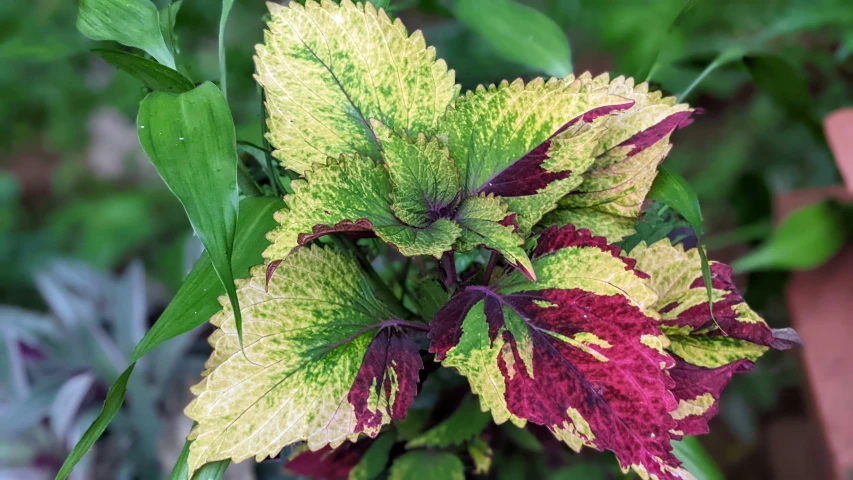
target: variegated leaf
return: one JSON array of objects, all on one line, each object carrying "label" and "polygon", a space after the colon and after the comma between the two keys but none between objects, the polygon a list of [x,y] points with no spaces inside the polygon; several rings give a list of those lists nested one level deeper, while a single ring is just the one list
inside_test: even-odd
[{"label": "variegated leaf", "polygon": [[466,195],[491,194],[502,196],[519,215],[518,222],[522,231],[527,231],[550,209],[554,208],[554,202],[579,184],[581,173],[589,167],[599,130],[582,127],[594,119],[631,106],[632,100],[609,94],[607,86],[594,86],[588,76],[578,80],[571,76],[562,80],[552,79],[547,82],[540,78],[525,85],[523,81],[503,82],[498,86],[480,87],[457,100],[437,126],[438,136],[445,142],[458,166],[463,190]]},{"label": "variegated leaf", "polygon": [[711,316],[707,294],[702,276],[699,252],[695,249],[685,250],[682,244],[673,245],[667,238],[649,246],[642,242],[630,252],[630,256],[637,260],[637,268],[650,275],[649,285],[657,292],[658,300],[653,307],[662,316],[661,328],[671,340],[670,350],[688,363],[707,368],[717,368],[742,359],[756,360],[773,344],[774,334],[764,320],[747,305],[731,279],[731,269],[726,265],[711,261],[713,307],[714,317]]},{"label": "variegated leaf", "polygon": [[391,196],[391,185],[386,168],[365,157],[355,156],[329,161],[328,165],[305,172],[305,178],[291,182],[295,193],[285,197],[286,208],[276,213],[275,217],[280,225],[266,236],[272,244],[264,253],[264,257],[271,260],[285,258],[295,247],[303,245],[323,235],[339,232],[375,235],[392,245],[405,255],[431,255],[437,257],[449,250],[460,234],[460,227],[449,219],[441,218],[420,229],[403,223],[392,213]]},{"label": "variegated leaf", "polygon": [[748,371],[752,369],[754,365],[751,361],[743,359],[715,368],[708,368],[696,366],[686,362],[680,358],[676,358],[676,365],[669,372],[671,377],[675,382],[672,392],[678,401],[678,408],[671,414],[678,424],[672,432],[674,438],[679,438],[685,435],[701,435],[709,432],[708,421],[717,414],[719,407],[718,401],[723,390],[734,374]]},{"label": "variegated leaf", "polygon": [[197,398],[186,408],[186,414],[199,423],[189,436],[192,441],[189,457],[190,470],[194,471],[206,462],[229,458],[238,461],[254,455],[258,460],[276,455],[283,447],[298,441],[306,441],[309,449],[316,450],[328,445],[335,447],[349,439],[354,441],[360,433],[376,436],[382,426],[394,419],[402,419],[414,397],[422,363],[417,346],[408,333],[423,327],[395,318],[375,296],[370,282],[352,257],[318,247],[302,249],[285,259],[270,279],[267,292],[264,266],[254,267],[248,280],[237,281],[243,316],[244,349],[241,353],[234,326],[233,314],[227,303],[210,321],[219,328],[209,338],[214,350],[206,365],[202,381],[192,389]]},{"label": "variegated leaf", "polygon": [[677,104],[675,97],[663,97],[661,92],[649,92],[647,83],[634,86],[634,79],[619,77],[611,81],[607,74],[591,79],[586,74],[581,77],[591,82],[592,88],[606,88],[609,94],[628,99],[632,102],[631,107],[603,118],[604,128],[594,153],[594,163],[583,175],[583,183],[574,191],[560,200],[558,209],[550,213],[542,222],[544,226],[573,224],[582,228],[589,228],[597,235],[604,235],[613,243],[631,234],[642,204],[655,177],[657,168],[671,149],[669,138],[674,130],[690,124],[694,110],[685,104]]},{"label": "variegated leaf", "polygon": [[354,3],[350,0],[344,0],[339,4],[330,0],[308,0],[304,6],[295,1],[284,7],[270,2],[271,17],[263,44],[257,47],[256,78],[266,92],[270,143],[276,148],[274,154],[286,168],[302,173],[317,163],[324,164],[327,157],[358,154],[379,161],[379,146],[370,122],[373,118],[397,132],[430,132],[451,101],[458,93],[453,71],[448,71],[444,60],[436,60],[435,49],[426,46],[420,30],[410,36],[399,20],[391,21],[382,9],[378,13],[370,2]]},{"label": "variegated leaf", "polygon": [[548,229],[540,235],[531,257],[539,279],[534,284],[517,271],[499,277],[491,286],[470,286],[452,298],[437,314],[430,327],[431,350],[444,366],[453,367],[467,377],[484,410],[489,410],[498,424],[510,420],[519,426],[528,421],[545,426],[558,438],[577,450],[584,446],[613,451],[625,469],[632,468],[645,478],[690,478],[671,453],[670,432],[677,424],[670,414],[678,405],[669,389],[674,385],[666,371],[675,363],[665,351],[667,339],[656,326],[657,320],[648,309],[657,299],[646,283],[647,275],[634,269],[634,259],[620,257],[618,247],[608,246],[604,237],[592,237],[587,230],[577,230],[572,226]]}]

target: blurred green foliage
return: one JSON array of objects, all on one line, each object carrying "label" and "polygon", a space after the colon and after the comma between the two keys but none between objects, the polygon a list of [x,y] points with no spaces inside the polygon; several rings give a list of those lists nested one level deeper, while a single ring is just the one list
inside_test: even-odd
[{"label": "blurred green foliage", "polygon": [[[644,80],[706,111],[690,128],[676,134],[667,167],[682,174],[699,195],[710,248],[727,246],[711,255],[726,261],[741,255],[769,235],[773,197],[796,189],[837,184],[840,180],[820,127],[821,118],[834,109],[853,104],[853,11],[848,0],[747,0],[732,2],[701,0],[530,0],[521,2],[546,16],[567,37],[575,73],[611,71]],[[34,272],[46,272],[55,257],[71,256],[103,271],[122,271],[135,257],[144,261],[149,280],[168,292],[175,292],[199,251],[181,207],[156,176],[133,162],[134,149],[112,147],[114,168],[108,175],[93,166],[93,146],[117,135],[92,119],[107,108],[130,125],[131,144],[135,142],[133,123],[146,87],[137,78],[115,69],[90,49],[107,48],[143,56],[145,52],[86,38],[75,29],[78,3],[61,0],[0,1],[0,193],[0,303],[45,310],[49,303],[36,288]],[[370,0],[419,30],[454,70],[464,89],[517,77],[529,79],[543,74],[541,63],[497,42],[487,22],[476,26],[454,19],[455,0]],[[254,45],[263,40],[264,2],[235,2],[223,36],[228,63],[228,100],[240,141],[262,146],[262,100],[252,76]],[[756,442],[761,416],[780,408],[780,392],[800,384],[796,363],[788,357],[773,355],[746,380],[735,379],[719,415],[735,442],[747,450]],[[184,0],[174,19],[174,31],[164,36],[179,72],[196,83],[220,80],[218,44],[221,4]],[[787,275],[783,272],[755,272],[737,281],[746,288],[747,299],[775,328],[787,324],[787,313],[780,301]],[[668,223],[674,212],[654,204],[638,228],[640,235],[625,242],[668,236],[691,242],[689,229]],[[614,473],[611,458],[560,455],[565,466],[550,473],[552,478],[603,477]],[[545,469],[543,457],[524,452],[495,459],[500,479]],[[268,167],[262,154],[243,154],[244,168],[266,193],[287,187],[266,183]],[[65,455],[68,445],[58,447],[42,432],[33,435]],[[501,27],[525,32],[510,16]],[[170,2],[153,1],[160,11],[170,7]],[[718,464],[739,461],[719,454]],[[379,272],[393,279],[396,266]],[[530,446],[535,437],[514,440]],[[101,360],[80,360],[90,368]],[[99,373],[103,384],[115,379]],[[64,381],[80,372],[67,372]]]}]

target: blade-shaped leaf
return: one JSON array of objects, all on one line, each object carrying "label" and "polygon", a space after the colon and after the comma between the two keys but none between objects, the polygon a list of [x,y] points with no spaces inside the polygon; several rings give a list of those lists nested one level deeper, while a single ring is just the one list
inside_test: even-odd
[{"label": "blade-shaped leaf", "polygon": [[[221,308],[217,299],[226,292],[216,275],[209,257],[203,255],[199,259],[172,300],[156,322],[135,348],[133,354],[133,362],[138,360],[157,346],[177,336],[190,331],[205,323]],[[273,214],[284,206],[281,199],[268,197],[255,197],[243,199],[240,203],[240,216],[238,220],[234,252],[231,258],[232,266],[235,277],[241,278],[246,276],[250,267],[261,262],[263,250],[270,244],[263,236],[275,225]]]},{"label": "blade-shaped leaf", "polygon": [[684,463],[684,467],[694,475],[697,480],[724,480],[725,476],[713,459],[704,448],[697,438],[691,437],[686,437],[680,441],[673,442],[673,453]]},{"label": "blade-shaped leaf", "polygon": [[610,82],[609,76],[605,74],[594,79],[593,84],[607,87],[610,94],[622,97],[633,102],[630,108],[601,119],[603,132],[593,153],[594,162],[583,175],[583,183],[559,202],[560,207],[545,218],[543,224],[565,225],[571,223],[578,227],[589,228],[595,235],[604,235],[613,243],[634,232],[633,226],[638,218],[642,204],[656,176],[658,166],[672,149],[669,139],[672,132],[691,123],[692,110],[685,104],[678,104],[674,97],[663,97],[660,91],[650,92],[646,83],[634,86],[634,79],[619,77]]},{"label": "blade-shaped leaf", "polygon": [[[518,220],[521,231],[528,231],[548,209],[554,208],[553,202],[578,184],[580,174],[590,163],[589,155],[584,155],[586,143],[582,141],[558,155],[550,150],[555,136],[582,122],[588,122],[614,111],[631,107],[632,100],[609,94],[607,85],[594,85],[589,74],[576,79],[572,75],[562,80],[552,79],[547,82],[540,78],[525,85],[520,79],[512,83],[504,82],[498,86],[482,87],[459,98],[450,108],[437,127],[438,135],[446,144],[458,167],[464,195],[487,193],[503,196],[513,210],[521,214]],[[512,202],[538,193],[553,195],[536,208],[513,208]],[[577,127],[568,133],[573,137]],[[547,190],[549,186],[557,193]]]},{"label": "blade-shaped leaf", "polygon": [[225,33],[228,17],[233,6],[234,0],[222,0],[222,7],[220,16],[218,42],[218,52],[220,79],[220,87],[224,96],[227,101],[227,72],[225,46]]},{"label": "blade-shaped leaf", "polygon": [[123,403],[128,381],[136,363],[133,363],[123,372],[116,382],[108,391],[104,405],[99,415],[72,450],[57,474],[56,480],[64,480],[71,472],[74,466],[78,463],[94,444],[103,433],[120,408]]},{"label": "blade-shaped leaf", "polygon": [[269,141],[276,149],[274,154],[286,168],[302,173],[316,163],[325,164],[326,158],[357,154],[379,160],[379,147],[369,121],[372,117],[398,132],[430,132],[448,104],[458,93],[453,74],[442,60],[436,61],[434,47],[427,48],[419,30],[410,36],[400,21],[391,21],[383,11],[378,12],[370,2],[354,4],[349,0],[343,0],[339,5],[329,0],[309,1],[304,6],[292,1],[286,8],[269,2],[271,17],[263,46],[257,47],[257,80],[264,87],[269,113]]},{"label": "blade-shaped leaf", "polygon": [[375,437],[383,425],[394,419],[402,419],[414,397],[422,363],[416,343],[409,337],[408,330],[426,330],[426,325],[396,319],[375,296],[371,282],[350,256],[315,246],[299,250],[285,259],[270,278],[267,291],[266,267],[262,264],[252,269],[250,279],[238,281],[245,322],[245,355],[240,355],[231,306],[223,301],[223,310],[210,320],[218,328],[209,340],[214,349],[201,383],[192,388],[197,398],[186,408],[186,414],[199,423],[191,433],[189,464],[191,472],[207,462],[229,458],[238,461],[253,456],[259,459],[275,455],[286,445],[305,440],[310,448],[316,450],[328,445],[335,447],[349,439],[354,441],[361,432]]},{"label": "blade-shaped leaf", "polygon": [[509,60],[532,67],[556,77],[564,77],[572,73],[572,59],[568,40],[559,26],[546,15],[531,7],[513,0],[454,0],[453,5],[453,13],[458,20],[473,31],[482,36],[500,55]]},{"label": "blade-shaped leaf", "polygon": [[67,380],[58,391],[50,410],[50,423],[56,438],[64,438],[73,424],[75,418],[86,395],[90,389],[96,377],[90,372],[85,372],[76,375]]},{"label": "blade-shaped leaf", "polygon": [[453,453],[423,450],[414,450],[406,453],[395,459],[389,471],[389,480],[465,480],[464,466],[461,460]]},{"label": "blade-shaped leaf", "polygon": [[168,67],[142,57],[125,52],[114,50],[99,50],[93,50],[100,55],[103,59],[115,67],[128,73],[139,80],[147,87],[152,90],[173,93],[185,93],[195,88],[192,82],[183,75]]},{"label": "blade-shaped leaf", "polygon": [[451,299],[439,312],[430,327],[431,350],[444,366],[454,367],[468,379],[474,393],[479,395],[482,408],[490,410],[497,423],[509,420],[520,426],[527,421],[546,426],[555,436],[577,450],[584,446],[614,451],[624,469],[633,468],[642,475],[654,475],[662,479],[676,479],[681,473],[677,459],[671,454],[670,432],[676,425],[670,414],[678,406],[669,390],[673,383],[666,371],[675,363],[664,350],[669,342],[656,325],[655,313],[648,309],[657,297],[646,284],[647,275],[634,269],[635,260],[619,256],[618,247],[608,246],[604,237],[592,237],[588,230],[577,230],[571,225],[562,228],[550,227],[539,236],[531,258],[539,278],[534,284],[517,272],[502,276],[491,287],[471,286]]},{"label": "blade-shaped leaf", "polygon": [[[221,460],[223,461],[213,462],[205,465],[193,476],[192,480],[220,480],[230,464],[230,460]],[[170,475],[169,480],[190,480],[189,475],[188,459],[190,446],[193,441],[187,440]],[[192,427],[195,427],[195,422]]]},{"label": "blade-shaped leaf", "polygon": [[194,231],[201,241],[217,275],[222,283],[237,313],[236,323],[239,336],[241,324],[231,263],[238,208],[236,135],[233,120],[224,97],[216,86],[208,82],[187,93],[177,94],[154,92],[141,102],[137,121],[140,143],[166,184],[183,205]]},{"label": "blade-shaped leaf", "polygon": [[[711,271],[709,262],[701,238],[704,233],[703,220],[698,197],[695,192],[681,175],[661,165],[649,193],[649,198],[656,200],[668,206],[680,214],[690,224],[693,229],[698,241],[697,251],[699,256],[701,270],[709,306],[713,300]],[[714,316],[713,310],[709,310],[712,320]]]},{"label": "blade-shaped leaf", "polygon": [[175,68],[174,58],[161,33],[158,10],[149,0],[81,0],[77,22],[77,27],[80,32],[94,40],[115,41],[124,45],[141,49],[145,51],[166,67]]},{"label": "blade-shaped leaf", "polygon": [[774,334],[764,320],[747,305],[731,278],[731,268],[724,264],[714,262],[709,265],[711,284],[711,306],[701,271],[701,258],[698,249],[685,250],[682,244],[673,246],[667,238],[649,246],[642,242],[628,254],[637,261],[637,268],[651,276],[648,284],[657,292],[658,300],[653,306],[661,315],[661,328],[670,339],[672,352],[691,364],[708,368],[716,368],[741,359],[757,360],[774,342]]},{"label": "blade-shaped leaf", "polygon": [[733,269],[739,273],[762,270],[807,270],[821,265],[830,259],[845,246],[847,235],[844,216],[831,203],[821,202],[798,209],[785,218],[768,240],[756,249],[732,264]]},{"label": "blade-shaped leaf", "polygon": [[177,38],[175,32],[175,27],[178,13],[182,5],[183,0],[170,0],[169,4],[159,11],[159,24],[162,35],[166,44],[173,56],[177,56],[178,51]]}]

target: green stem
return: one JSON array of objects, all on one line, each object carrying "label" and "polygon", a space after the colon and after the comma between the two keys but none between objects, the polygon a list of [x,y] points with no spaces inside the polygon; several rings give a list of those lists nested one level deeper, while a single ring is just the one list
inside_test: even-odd
[{"label": "green stem", "polygon": [[742,50],[738,48],[731,48],[720,53],[678,97],[679,102],[683,101],[705,78],[708,75],[713,71],[721,66],[737,59],[742,58],[743,54]]}]

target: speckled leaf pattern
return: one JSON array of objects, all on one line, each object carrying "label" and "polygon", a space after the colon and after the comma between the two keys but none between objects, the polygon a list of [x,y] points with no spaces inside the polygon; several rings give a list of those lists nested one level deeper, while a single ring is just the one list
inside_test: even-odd
[{"label": "speckled leaf pattern", "polygon": [[422,132],[413,140],[394,134],[388,129],[377,124],[377,134],[383,149],[383,156],[389,174],[393,192],[392,209],[396,217],[406,224],[420,228],[427,227],[432,221],[445,215],[455,200],[459,191],[459,180],[457,170],[446,148],[435,138],[428,140]]},{"label": "speckled leaf pattern", "polygon": [[294,1],[285,7],[270,3],[271,19],[267,27],[264,44],[257,47],[257,80],[265,90],[269,115],[269,140],[275,149],[274,154],[286,168],[302,173],[317,163],[324,164],[327,157],[357,154],[379,161],[379,146],[369,122],[373,118],[398,132],[430,132],[458,91],[453,74],[442,60],[436,60],[435,48],[427,48],[420,30],[410,36],[399,20],[390,20],[382,9],[377,12],[371,3],[344,0],[338,4],[330,0],[309,1],[304,6]]},{"label": "speckled leaf pattern", "polygon": [[207,462],[229,458],[238,461],[253,456],[259,460],[276,455],[284,446],[304,440],[310,449],[316,450],[328,445],[334,448],[348,439],[354,441],[360,433],[375,437],[383,425],[403,418],[414,397],[422,363],[416,344],[404,327],[374,295],[371,284],[352,257],[319,247],[300,249],[283,261],[270,280],[266,291],[265,266],[252,268],[250,278],[237,282],[243,313],[244,353],[239,350],[231,307],[223,301],[223,310],[210,320],[218,329],[209,338],[214,350],[206,365],[202,381],[192,389],[197,396],[184,412],[199,424],[188,436],[193,440],[189,457],[190,470],[194,471]]},{"label": "speckled leaf pattern", "polygon": [[[604,131],[594,153],[594,163],[583,175],[583,184],[561,200],[559,209],[544,220],[543,225],[555,223],[561,225],[572,223],[579,227],[589,228],[597,235],[606,235],[611,242],[615,242],[634,232],[632,226],[638,217],[642,203],[656,175],[657,168],[672,148],[668,138],[674,130],[690,124],[693,111],[688,105],[676,103],[675,97],[663,97],[661,92],[649,92],[646,82],[635,86],[632,78],[618,77],[610,81],[609,75],[605,74],[590,80],[592,88],[606,88],[610,94],[633,101],[629,109],[602,118]],[[590,79],[587,73],[580,78]]]},{"label": "speckled leaf pattern", "polygon": [[391,209],[391,186],[386,168],[365,157],[353,156],[330,161],[327,165],[305,173],[305,178],[291,182],[294,193],[285,197],[286,208],[276,213],[275,217],[280,225],[266,236],[273,243],[264,253],[265,258],[271,260],[285,258],[296,247],[307,243],[323,235],[338,232],[361,234],[375,234],[405,255],[428,255],[439,256],[450,248],[459,236],[460,228],[450,220],[440,219],[425,228],[417,228],[407,225],[396,218]]},{"label": "speckled leaf pattern", "polygon": [[681,244],[673,246],[667,238],[649,246],[642,242],[629,255],[637,260],[637,268],[650,275],[649,284],[657,293],[658,300],[653,307],[662,316],[661,328],[671,340],[670,350],[688,363],[707,368],[717,368],[742,359],[755,360],[765,352],[773,341],[773,333],[764,320],[747,305],[731,279],[731,269],[726,265],[711,261],[713,305],[714,318],[711,317],[707,294],[702,277],[699,253],[696,249],[685,250]]},{"label": "speckled leaf pattern", "polygon": [[672,432],[674,439],[686,435],[701,435],[709,432],[708,421],[717,414],[719,407],[718,401],[723,390],[734,374],[749,371],[754,367],[753,363],[748,360],[739,360],[717,368],[706,368],[692,365],[677,357],[676,364],[669,372],[671,377],[675,382],[672,392],[678,401],[678,408],[671,414],[678,424]]},{"label": "speckled leaf pattern", "polygon": [[577,451],[583,446],[613,451],[625,469],[632,468],[644,478],[690,478],[670,451],[670,432],[677,424],[670,414],[678,405],[670,390],[675,384],[666,372],[675,362],[665,349],[669,342],[656,325],[658,321],[650,307],[657,297],[646,283],[647,275],[634,269],[635,260],[620,256],[618,248],[608,245],[603,237],[592,237],[588,230],[550,227],[540,235],[531,257],[539,279],[534,284],[517,271],[497,278],[491,286],[470,286],[455,296],[439,311],[430,328],[431,348],[439,361],[466,376],[483,409],[490,411],[498,424],[510,420],[521,427],[527,421],[547,427],[555,436]]},{"label": "speckled leaf pattern", "polygon": [[[553,140],[577,124],[593,121],[597,117],[613,111],[630,107],[632,101],[608,93],[607,85],[594,87],[590,78],[578,79],[570,76],[561,80],[553,79],[546,81],[540,78],[526,84],[520,80],[510,83],[504,82],[497,86],[480,87],[455,101],[437,127],[439,137],[448,145],[451,155],[458,165],[463,189],[466,194],[492,193],[506,197],[523,197],[545,193],[557,199],[576,186],[579,179],[566,180],[581,173],[589,164],[584,155],[579,159],[571,154],[565,159],[556,158],[556,152],[550,152]],[[518,209],[520,228],[528,231],[554,203],[542,198],[536,208],[530,205]],[[596,134],[591,132],[574,146],[576,151],[587,152],[586,148],[577,148]],[[578,133],[576,128],[567,135]],[[568,148],[561,153],[566,154],[572,149]],[[557,190],[548,192],[549,187]]]},{"label": "speckled leaf pattern", "polygon": [[460,206],[457,215],[459,225],[463,228],[459,241],[455,246],[456,250],[462,252],[469,251],[476,247],[481,246],[499,252],[509,263],[520,271],[528,278],[535,280],[536,276],[528,256],[522,247],[524,240],[517,232],[518,226],[514,223],[515,215],[508,212],[506,205],[502,203],[500,198],[492,195],[480,195],[466,198]]}]

